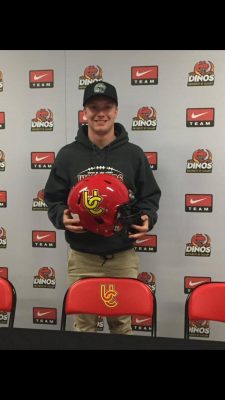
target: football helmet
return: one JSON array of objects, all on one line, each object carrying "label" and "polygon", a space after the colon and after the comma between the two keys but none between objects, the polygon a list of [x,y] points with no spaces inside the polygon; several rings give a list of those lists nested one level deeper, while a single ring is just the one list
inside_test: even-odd
[{"label": "football helmet", "polygon": [[78,214],[82,225],[84,229],[106,237],[111,236],[117,232],[122,231],[124,224],[121,219],[124,213],[120,211],[120,207],[128,205],[133,198],[132,194],[121,180],[110,174],[101,174],[89,176],[78,182],[71,190],[68,197],[68,206],[71,214]]}]

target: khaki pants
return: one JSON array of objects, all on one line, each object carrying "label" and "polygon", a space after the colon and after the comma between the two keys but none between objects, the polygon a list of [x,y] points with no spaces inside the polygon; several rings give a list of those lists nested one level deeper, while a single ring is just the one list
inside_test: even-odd
[{"label": "khaki pants", "polygon": [[[119,252],[107,257],[107,260],[102,256],[70,250],[68,265],[68,276],[70,285],[80,279],[90,277],[118,277],[137,278],[139,267],[139,257],[132,248],[128,250]],[[131,323],[131,316],[120,316],[118,317],[107,317],[107,320],[109,327],[111,333],[132,334]],[[91,332],[97,331],[97,321],[98,317],[97,315],[83,314],[78,314],[76,317],[76,321],[74,327],[76,331]]]}]

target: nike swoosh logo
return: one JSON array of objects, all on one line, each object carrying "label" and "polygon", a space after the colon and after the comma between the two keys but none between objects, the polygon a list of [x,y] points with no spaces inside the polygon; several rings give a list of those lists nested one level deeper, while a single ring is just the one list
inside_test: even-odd
[{"label": "nike swoosh logo", "polygon": [[142,240],[136,240],[136,243],[139,244],[140,244],[149,240],[150,239],[144,239]]},{"label": "nike swoosh logo", "polygon": [[51,235],[49,234],[45,235],[38,235],[35,237],[39,240],[40,240],[49,236]]},{"label": "nike swoosh logo", "polygon": [[149,319],[151,318],[140,319],[136,318],[136,323],[141,323],[147,321],[151,320]]},{"label": "nike swoosh logo", "polygon": [[136,74],[137,77],[140,77],[152,71],[152,69],[149,69],[151,70],[147,70],[142,72],[137,71]]},{"label": "nike swoosh logo", "polygon": [[36,156],[35,161],[37,161],[38,162],[43,160],[49,157],[49,155],[45,156],[40,157]]},{"label": "nike swoosh logo", "polygon": [[193,112],[192,111],[191,118],[195,119],[208,113],[208,110],[207,112],[203,112],[203,113],[196,114]]},{"label": "nike swoosh logo", "polygon": [[202,283],[205,283],[207,281],[198,281],[194,282],[190,281],[189,284],[190,288],[191,287],[198,285]]},{"label": "nike swoosh logo", "polygon": [[207,199],[208,198],[203,198],[194,200],[194,199],[191,198],[190,200],[190,204],[195,204]]},{"label": "nike swoosh logo", "polygon": [[36,75],[35,73],[34,78],[34,80],[37,80],[35,81],[39,80],[44,77],[48,75],[48,73],[41,75]]},{"label": "nike swoosh logo", "polygon": [[43,312],[39,312],[38,310],[37,315],[39,317],[43,316],[50,313],[51,313],[51,311]]}]

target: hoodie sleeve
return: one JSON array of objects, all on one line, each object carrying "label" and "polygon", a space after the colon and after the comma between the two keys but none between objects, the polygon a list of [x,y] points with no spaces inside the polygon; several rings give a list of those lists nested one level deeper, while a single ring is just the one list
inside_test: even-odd
[{"label": "hoodie sleeve", "polygon": [[159,202],[161,195],[161,191],[155,179],[152,171],[150,167],[147,159],[144,152],[141,159],[140,166],[138,172],[138,176],[136,176],[136,186],[137,190],[136,195],[137,203],[135,204],[139,207],[143,214],[147,214],[150,218],[149,226],[149,230],[151,230],[157,221],[158,216],[157,211],[159,207]]},{"label": "hoodie sleeve", "polygon": [[67,204],[67,200],[70,188],[70,183],[67,175],[65,171],[65,167],[61,165],[60,161],[56,158],[55,162],[51,171],[44,190],[44,195],[45,201],[48,207],[48,216],[50,220],[57,229],[65,229],[63,222],[63,214],[64,210],[68,208]]}]

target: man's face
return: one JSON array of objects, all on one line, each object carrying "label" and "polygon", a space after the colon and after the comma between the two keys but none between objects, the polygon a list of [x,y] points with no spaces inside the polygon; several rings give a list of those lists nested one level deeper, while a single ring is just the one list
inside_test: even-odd
[{"label": "man's face", "polygon": [[106,133],[111,130],[113,126],[118,113],[117,105],[113,101],[106,97],[97,97],[92,99],[85,105],[84,110],[84,114],[87,120],[88,125],[91,129],[97,133]]}]

